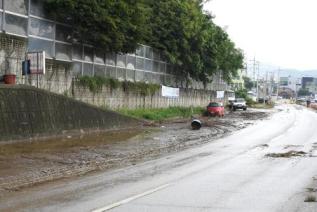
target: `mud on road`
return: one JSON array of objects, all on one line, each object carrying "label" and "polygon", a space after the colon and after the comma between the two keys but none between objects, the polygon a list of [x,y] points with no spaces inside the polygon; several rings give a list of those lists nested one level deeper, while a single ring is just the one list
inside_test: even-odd
[{"label": "mud on road", "polygon": [[172,121],[162,123],[156,127],[146,127],[142,129],[112,132],[81,136],[30,142],[26,143],[0,144],[0,196],[37,184],[68,177],[78,176],[92,172],[129,166],[164,156],[206,143],[210,142],[253,124],[259,120],[266,119],[274,110],[250,110],[246,111],[240,111],[230,112],[223,118],[217,118],[199,117],[203,122],[203,126],[200,130],[196,131],[191,130],[190,124],[190,120]]}]

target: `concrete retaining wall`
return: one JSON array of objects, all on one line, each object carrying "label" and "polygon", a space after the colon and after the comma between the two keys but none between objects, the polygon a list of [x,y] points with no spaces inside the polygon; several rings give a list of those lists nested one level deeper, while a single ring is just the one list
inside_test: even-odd
[{"label": "concrete retaining wall", "polygon": [[102,129],[115,129],[135,127],[140,125],[139,121],[119,114],[111,111],[103,110],[85,103],[74,100],[61,95],[55,94],[42,90],[30,87],[20,86],[0,86],[0,141],[16,140],[21,139],[26,139],[37,136],[41,136],[54,135],[69,131],[85,129]]},{"label": "concrete retaining wall", "polygon": [[139,93],[124,91],[120,88],[115,90],[112,90],[106,87],[103,88],[102,91],[95,93],[90,92],[89,89],[79,86],[74,85],[74,87],[72,91],[69,95],[78,100],[101,107],[113,109],[114,110],[124,108],[132,109],[139,108],[165,108],[173,106],[188,107],[194,106],[195,107],[206,107],[211,100],[215,100],[216,92],[214,91],[203,90],[187,89],[180,89],[180,98],[172,98],[162,97],[160,89],[153,95],[145,96]]}]

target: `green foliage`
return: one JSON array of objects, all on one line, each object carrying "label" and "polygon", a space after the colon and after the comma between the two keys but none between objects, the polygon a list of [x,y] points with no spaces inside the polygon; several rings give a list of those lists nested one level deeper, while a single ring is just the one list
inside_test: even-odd
[{"label": "green foliage", "polygon": [[144,14],[141,10],[138,0],[57,0],[45,0],[45,8],[49,14],[61,22],[67,22],[73,26],[73,40],[80,42],[96,44],[97,43],[100,48],[108,52],[121,52],[123,53],[132,52],[136,49],[137,45],[143,41],[143,34],[142,27],[146,24]]},{"label": "green foliage", "polygon": [[149,45],[161,50],[170,63],[173,64],[173,73],[181,80],[186,81],[190,78],[201,81],[205,84],[211,81],[214,74],[220,72],[225,80],[229,82],[232,77],[236,75],[239,68],[242,68],[243,56],[240,50],[236,49],[234,45],[230,40],[226,32],[222,29],[214,24],[212,20],[212,16],[203,12],[202,5],[202,1],[194,1],[190,0],[178,1],[163,0],[159,1],[153,0],[144,0],[149,9],[149,23],[146,28],[149,35],[145,41]]},{"label": "green foliage", "polygon": [[117,79],[111,78],[107,78],[99,76],[89,77],[91,76],[81,76],[80,78],[79,76],[77,83],[82,86],[88,88],[89,88],[90,91],[94,93],[99,92],[101,92],[103,86],[107,86],[111,89],[116,89],[120,87],[121,83]]},{"label": "green foliage", "polygon": [[111,89],[117,89],[121,86],[124,91],[128,92],[132,92],[139,93],[144,96],[153,95],[159,90],[160,90],[160,85],[156,84],[150,84],[143,82],[131,82],[127,81],[121,82],[116,79],[103,77],[99,76],[89,77],[91,76],[83,76],[78,78],[77,84],[84,87],[89,89],[92,93],[97,93],[102,91],[102,87],[108,87]]},{"label": "green foliage", "polygon": [[249,106],[252,106],[252,108],[261,109],[272,109],[274,107],[274,103],[272,102],[268,104],[258,103],[254,103]]},{"label": "green foliage", "polygon": [[250,106],[255,104],[256,102],[253,101],[252,98],[249,97],[247,93],[249,91],[246,89],[239,89],[241,90],[237,90],[235,93],[235,97],[238,98],[244,98],[246,102],[246,104]]},{"label": "green foliage", "polygon": [[309,96],[310,94],[311,93],[307,90],[302,88],[300,88],[298,92],[298,96]]},{"label": "green foliage", "polygon": [[247,90],[245,89],[239,89],[241,90],[237,90],[235,93],[236,98],[242,98],[246,99],[248,95],[247,94]]},{"label": "green foliage", "polygon": [[101,91],[103,86],[106,81],[105,78],[99,77],[93,76],[95,77],[86,76],[83,76],[79,77],[77,82],[78,84],[79,85],[89,89],[92,93],[96,93]]},{"label": "green foliage", "polygon": [[246,101],[246,103],[248,106],[252,106],[257,103],[251,99],[253,98],[251,98],[247,96],[245,99]]},{"label": "green foliage", "polygon": [[181,117],[186,118],[190,117],[195,114],[202,114],[204,110],[204,108],[198,107],[191,108],[181,107],[168,107],[170,108],[154,109],[141,109],[129,110],[123,109],[118,112],[120,112],[126,115],[133,116],[131,117],[141,118],[149,120],[159,121],[175,117]]},{"label": "green foliage", "polygon": [[146,44],[155,48],[161,51],[164,57],[172,66],[172,73],[177,77],[178,81],[184,82],[188,84],[190,80],[198,80],[206,84],[212,81],[212,77],[216,74],[220,73],[225,81],[230,82],[232,78],[237,75],[237,70],[243,67],[243,55],[241,50],[237,49],[225,31],[214,23],[211,15],[203,11],[203,0],[158,0],[75,0],[45,0],[45,6],[47,10],[59,20],[71,23],[73,27],[73,41],[96,44],[104,51],[109,52],[120,53],[133,52],[136,48],[138,43]]},{"label": "green foliage", "polygon": [[143,82],[132,82],[126,81],[122,83],[122,86],[123,90],[128,91],[132,91],[138,93],[145,96],[149,95],[153,95],[160,89],[160,85],[156,84],[150,84]]},{"label": "green foliage", "polygon": [[249,90],[251,90],[255,85],[255,84],[249,77],[245,76],[243,76],[244,83],[244,87]]}]

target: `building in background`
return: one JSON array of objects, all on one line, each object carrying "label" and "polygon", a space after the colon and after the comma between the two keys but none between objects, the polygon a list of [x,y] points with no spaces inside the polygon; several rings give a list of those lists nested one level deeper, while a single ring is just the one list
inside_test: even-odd
[{"label": "building in background", "polygon": [[246,74],[244,70],[238,70],[238,72],[237,76],[233,78],[231,83],[230,85],[232,90],[236,91],[242,89],[244,89],[244,81],[243,77],[247,75]]},{"label": "building in background", "polygon": [[[305,87],[302,88],[306,90],[310,93],[313,94],[317,94],[317,78],[313,78],[312,81],[310,78],[308,82],[307,79],[305,79]],[[307,78],[308,77],[303,77],[305,78]]]},{"label": "building in background", "polygon": [[282,86],[288,86],[289,77],[280,77],[279,81],[279,85]]},{"label": "building in background", "polygon": [[302,82],[301,83],[302,79],[301,78],[291,77],[293,76],[290,76],[286,77],[280,77],[279,83],[279,87],[282,88],[287,88],[293,90],[295,92],[296,92],[301,88]]},{"label": "building in background", "polygon": [[289,76],[287,77],[280,77],[279,81],[278,92],[279,92],[278,95],[288,99],[291,98],[296,98],[298,92],[301,88],[302,83],[302,79],[300,78]]},{"label": "building in background", "polygon": [[312,83],[313,83],[314,79],[313,77],[304,77],[303,76],[302,81],[301,85],[302,83],[302,88],[305,89],[306,89],[306,86]]}]

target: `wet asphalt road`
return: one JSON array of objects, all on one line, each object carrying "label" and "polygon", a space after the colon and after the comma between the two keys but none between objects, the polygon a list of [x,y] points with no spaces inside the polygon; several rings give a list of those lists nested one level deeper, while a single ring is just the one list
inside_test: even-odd
[{"label": "wet asphalt road", "polygon": [[148,211],[154,212],[177,211],[183,212],[190,211],[317,211],[317,204],[304,202],[305,198],[310,195],[315,196],[317,169],[316,161],[317,153],[317,114],[300,106],[285,105],[278,107],[279,111],[270,118],[230,135],[199,147],[193,148],[161,158],[120,169],[76,179],[35,187],[13,195],[9,198],[0,200],[3,210],[40,211],[117,211],[137,212]]}]

